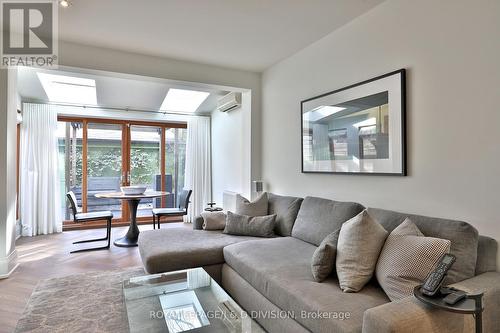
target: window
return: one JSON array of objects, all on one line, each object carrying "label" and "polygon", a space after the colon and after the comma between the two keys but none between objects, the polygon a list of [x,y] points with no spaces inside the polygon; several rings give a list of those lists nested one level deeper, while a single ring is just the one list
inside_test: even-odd
[{"label": "window", "polygon": [[121,186],[136,185],[146,186],[148,190],[165,191],[171,193],[169,196],[157,199],[142,200],[138,208],[138,221],[151,221],[152,208],[172,208],[177,206],[177,196],[184,186],[184,177],[187,129],[185,124],[175,124],[86,119],[60,117],[58,123],[59,164],[61,195],[61,210],[67,226],[73,219],[72,212],[65,195],[69,190],[74,192],[82,212],[88,212],[108,210],[113,212],[115,222],[127,222],[129,216],[128,206],[120,200],[95,198],[95,194],[102,192],[118,192]]},{"label": "window", "polygon": [[59,102],[72,104],[97,105],[96,88],[95,80],[91,79],[76,77],[43,73],[37,73],[37,75],[50,102]]},{"label": "window", "polygon": [[81,206],[82,198],[82,178],[83,174],[82,163],[82,156],[83,124],[80,122],[73,122],[59,121],[57,129],[58,145],[59,177],[61,200],[61,209],[62,215],[65,220],[70,220],[74,218],[65,196],[67,192],[74,191]]},{"label": "window", "polygon": [[376,146],[377,138],[377,130],[376,125],[370,125],[368,126],[363,126],[359,127],[360,148],[360,152],[361,158],[366,159],[377,159],[377,150]]},{"label": "window", "polygon": [[348,142],[347,129],[343,128],[344,129],[338,129],[330,130],[329,134],[330,140],[330,148],[331,154],[334,159],[344,159],[348,158]]},{"label": "window", "polygon": [[180,89],[169,89],[165,98],[159,110],[166,111],[183,112],[187,112],[191,113],[196,111],[201,104],[203,103],[210,93],[206,92],[197,91]]},{"label": "window", "polygon": [[166,186],[165,191],[172,193],[167,199],[166,207],[170,208],[178,206],[177,197],[184,187],[185,165],[186,147],[187,129],[183,128],[167,128],[165,135],[165,173],[166,179],[165,184]]}]

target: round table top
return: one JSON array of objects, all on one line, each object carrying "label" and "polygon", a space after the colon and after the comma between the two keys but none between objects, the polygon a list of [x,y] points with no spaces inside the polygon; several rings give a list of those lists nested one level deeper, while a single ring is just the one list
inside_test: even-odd
[{"label": "round table top", "polygon": [[99,193],[95,194],[95,197],[99,198],[112,199],[139,199],[152,198],[164,196],[171,194],[170,192],[152,191],[146,191],[145,193],[138,195],[127,195],[122,192],[115,192]]}]

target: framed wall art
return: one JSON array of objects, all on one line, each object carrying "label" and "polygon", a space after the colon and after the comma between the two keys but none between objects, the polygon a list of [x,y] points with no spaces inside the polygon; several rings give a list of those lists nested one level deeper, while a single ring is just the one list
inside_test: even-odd
[{"label": "framed wall art", "polygon": [[325,173],[406,176],[406,128],[405,119],[406,107],[405,70],[401,69],[378,77],[305,100],[301,102],[302,144],[302,173]]}]

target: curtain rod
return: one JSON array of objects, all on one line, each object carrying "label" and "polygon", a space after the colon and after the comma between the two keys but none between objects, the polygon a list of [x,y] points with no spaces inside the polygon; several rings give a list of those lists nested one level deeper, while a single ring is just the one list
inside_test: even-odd
[{"label": "curtain rod", "polygon": [[146,109],[124,108],[114,107],[109,107],[92,105],[78,104],[63,103],[49,102],[41,102],[27,101],[22,103],[45,104],[59,106],[72,107],[76,107],[94,109],[108,110],[121,111],[127,111],[147,113],[154,113],[166,115],[168,114],[170,115],[189,116],[206,117],[210,117],[210,115],[204,115],[188,113],[169,111],[148,110]]}]

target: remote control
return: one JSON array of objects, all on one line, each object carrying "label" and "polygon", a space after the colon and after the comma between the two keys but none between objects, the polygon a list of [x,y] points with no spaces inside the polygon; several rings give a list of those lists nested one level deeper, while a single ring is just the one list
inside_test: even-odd
[{"label": "remote control", "polygon": [[433,296],[437,294],[440,289],[445,277],[447,272],[452,266],[456,259],[455,255],[449,254],[444,254],[436,265],[434,270],[429,273],[426,280],[421,289],[422,293],[428,296]]},{"label": "remote control", "polygon": [[446,304],[453,305],[457,303],[459,301],[465,298],[467,294],[463,291],[456,291],[446,296],[443,300]]}]

